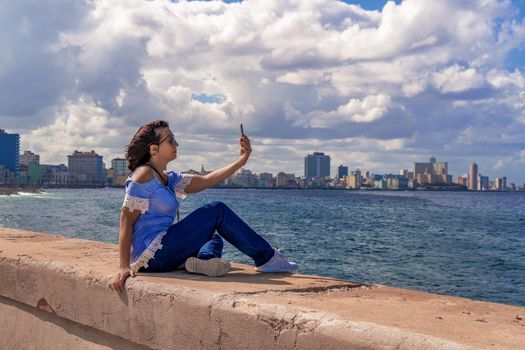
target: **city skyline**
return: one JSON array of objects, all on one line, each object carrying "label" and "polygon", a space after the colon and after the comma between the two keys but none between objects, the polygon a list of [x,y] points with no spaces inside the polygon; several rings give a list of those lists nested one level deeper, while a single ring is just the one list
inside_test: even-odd
[{"label": "city skyline", "polygon": [[[466,187],[470,190],[478,190],[478,175],[481,176],[481,181],[492,182],[499,181],[503,178],[506,184],[508,176],[507,174],[500,174],[494,177],[490,177],[480,171],[477,163],[471,162],[467,171],[462,173],[455,174],[448,171],[448,162],[436,162],[436,157],[433,156],[429,158],[429,162],[413,162],[413,166],[407,166],[400,168],[397,172],[393,171],[375,171],[361,167],[352,167],[347,164],[340,164],[335,167],[336,171],[332,172],[330,165],[331,161],[331,157],[329,153],[321,152],[317,149],[311,154],[306,154],[303,158],[304,161],[303,174],[295,176],[307,178],[328,176],[333,179],[337,179],[341,167],[346,168],[346,174],[351,169],[352,174],[355,170],[375,174],[391,175],[400,173],[404,174],[412,169],[412,176],[416,178],[421,183],[427,182],[432,183],[437,179],[441,182],[446,183],[459,183],[452,178],[469,178]],[[96,171],[100,174],[102,168],[107,169],[114,168],[115,161],[125,161],[124,157],[116,157],[106,162],[103,161],[104,156],[98,154],[95,150],[85,151],[80,151],[75,149],[72,154],[66,155],[68,165],[76,155],[90,157],[94,155],[99,159],[99,166],[101,169]],[[30,150],[24,150],[16,157],[20,160],[20,164],[27,163],[36,160],[38,165],[40,162],[40,155],[35,153]],[[19,144],[21,141],[17,134],[10,134],[1,129],[0,134],[6,135],[8,139],[17,139],[15,147],[16,150],[20,151]],[[274,172],[268,169],[260,171],[252,171],[259,174],[270,173],[300,174],[294,171],[290,172],[285,169],[280,169]],[[184,169],[175,169],[168,167],[168,170],[175,170],[180,172],[197,169],[199,167],[191,167]],[[417,174],[424,174],[428,173],[430,177],[426,180],[418,179]],[[525,186],[525,181],[519,181],[515,182],[510,180],[507,182],[516,184],[518,187]],[[118,174],[123,173],[122,169],[123,165],[119,163],[118,168]],[[53,166],[65,164],[67,162],[56,164],[48,164]],[[248,165],[243,168],[253,170]],[[205,165],[201,164],[202,171],[204,171]],[[442,173],[445,177],[441,180]],[[313,173],[308,176],[308,172]],[[111,164],[109,167],[105,164]]]},{"label": "city skyline", "polygon": [[[477,162],[482,174],[494,178],[506,173],[509,182],[523,183],[525,176],[525,106],[522,101],[525,87],[525,27],[523,1],[451,1],[409,0],[392,2],[322,0],[307,2],[268,1],[188,2],[140,2],[98,0],[87,2],[7,2],[0,11],[5,56],[0,61],[0,128],[21,135],[21,150],[30,150],[41,155],[42,163],[63,164],[60,155],[76,150],[96,150],[109,159],[122,157],[125,146],[140,125],[155,118],[168,120],[180,144],[179,157],[172,165],[173,170],[193,168],[202,164],[216,169],[235,159],[238,153],[238,125],[242,122],[255,147],[249,165],[255,171],[302,173],[302,158],[318,148],[331,155],[331,174],[340,163],[380,173],[397,172],[413,162],[424,161],[431,156],[447,160],[450,174],[460,175],[468,171],[470,163]],[[43,18],[55,18],[51,23]]]}]

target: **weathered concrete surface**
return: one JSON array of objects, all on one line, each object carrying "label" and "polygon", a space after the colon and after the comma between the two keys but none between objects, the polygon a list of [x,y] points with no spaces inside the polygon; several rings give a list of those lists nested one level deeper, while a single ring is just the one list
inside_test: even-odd
[{"label": "weathered concrete surface", "polygon": [[256,273],[251,266],[234,264],[234,271],[222,279],[188,274],[182,271],[159,274],[142,274],[127,281],[125,293],[119,294],[108,287],[118,264],[117,246],[109,244],[11,229],[0,228],[0,344],[10,349],[68,349],[72,348],[97,349],[117,348],[190,349],[452,349],[523,349],[525,342],[525,308],[380,286],[361,286],[354,282],[315,276]]}]

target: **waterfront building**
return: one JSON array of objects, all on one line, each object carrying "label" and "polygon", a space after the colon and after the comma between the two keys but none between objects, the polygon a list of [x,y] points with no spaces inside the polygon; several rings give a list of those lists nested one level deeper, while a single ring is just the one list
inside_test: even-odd
[{"label": "waterfront building", "polygon": [[8,169],[4,168],[4,166],[0,164],[0,185],[12,185],[16,184],[16,178],[13,172],[12,172]]},{"label": "waterfront building", "polygon": [[470,166],[469,176],[469,180],[468,189],[471,191],[476,191],[478,187],[477,183],[478,177],[478,165],[475,163],[471,163]]},{"label": "waterfront building", "polygon": [[56,165],[40,164],[41,178],[41,184],[45,185],[62,187],[67,186],[70,184],[68,168],[65,164]]},{"label": "waterfront building", "polygon": [[24,151],[24,153],[19,156],[19,159],[20,165],[24,165],[28,166],[31,162],[32,163],[40,164],[40,156],[37,154],[32,153],[34,152],[28,151]]},{"label": "waterfront building", "polygon": [[295,174],[287,174],[283,172],[279,172],[276,177],[276,181],[277,187],[288,188],[294,188],[299,186],[299,185],[295,177]]},{"label": "waterfront building", "polygon": [[[70,180],[69,179],[69,172],[66,170],[61,169],[61,166],[57,166],[59,167],[53,168],[51,175],[52,173],[51,180],[51,184],[58,186],[65,186],[69,185]],[[64,166],[65,167],[66,166],[62,164],[62,166]]]},{"label": "waterfront building", "polygon": [[259,174],[259,179],[258,186],[264,188],[270,188],[274,187],[274,185],[273,174],[264,172]]},{"label": "waterfront building", "polygon": [[387,189],[387,181],[383,179],[378,179],[380,180],[375,180],[373,183],[375,189]]},{"label": "waterfront building", "polygon": [[103,157],[99,155],[94,151],[88,152],[80,152],[75,150],[73,154],[68,156],[68,167],[70,175],[70,181],[75,185],[100,186],[105,185],[106,173],[104,168]]},{"label": "waterfront building", "polygon": [[312,154],[307,155],[304,159],[305,163],[304,166],[304,170],[305,178],[310,179],[308,178],[330,177],[330,156],[326,155],[322,152],[315,152]]},{"label": "waterfront building", "polygon": [[180,173],[187,175],[197,175],[201,174],[197,171],[193,169],[188,169],[190,170],[183,171]]},{"label": "waterfront building", "polygon": [[207,175],[211,173],[212,171],[205,170],[204,165],[203,163],[201,166],[201,171],[200,169],[199,175]]},{"label": "waterfront building", "polygon": [[503,191],[506,190],[507,186],[507,178],[505,177],[497,177],[494,184],[495,185],[495,189],[499,191]]},{"label": "waterfront building", "polygon": [[399,190],[408,189],[408,179],[403,176],[399,175],[393,175],[389,174],[384,176],[387,183],[387,188],[391,190]]},{"label": "waterfront building", "polygon": [[131,172],[127,166],[128,163],[126,159],[122,158],[115,158],[111,160],[111,167],[108,171],[107,176],[108,183],[114,186],[124,186],[128,176]]},{"label": "waterfront building", "polygon": [[467,184],[467,178],[464,176],[459,176],[456,178],[456,182],[458,185],[467,186],[468,182]]},{"label": "waterfront building", "polygon": [[346,176],[348,176],[348,166],[340,165],[339,166],[337,170],[337,179],[342,179]]},{"label": "waterfront building", "polygon": [[127,160],[123,158],[115,158],[111,160],[111,167],[113,170],[113,177],[118,176],[126,176],[130,174],[130,171],[127,166]]},{"label": "waterfront building", "polygon": [[400,175],[408,179],[409,180],[414,179],[414,172],[407,171],[409,170],[407,169],[404,169],[400,170]]},{"label": "waterfront building", "polygon": [[227,179],[231,181],[227,181],[227,185],[234,187],[256,187],[258,182],[257,179],[256,175],[249,170],[247,169],[241,169],[240,171],[233,176]]},{"label": "waterfront building", "polygon": [[360,189],[362,184],[363,180],[361,173],[361,172],[358,168],[356,171],[352,171],[350,175],[345,178],[347,188],[354,189]]},{"label": "waterfront building", "polygon": [[2,165],[4,170],[8,170],[14,174],[15,178],[19,175],[20,171],[19,157],[20,139],[19,134],[9,134],[4,130],[0,128],[0,165]]},{"label": "waterfront building", "polygon": [[418,184],[422,185],[431,184],[450,184],[452,181],[452,176],[448,174],[448,162],[436,162],[436,158],[431,157],[429,163],[414,162],[414,177]]},{"label": "waterfront building", "polygon": [[479,191],[485,191],[489,190],[489,177],[487,176],[483,176],[480,174],[478,174],[477,189]]}]

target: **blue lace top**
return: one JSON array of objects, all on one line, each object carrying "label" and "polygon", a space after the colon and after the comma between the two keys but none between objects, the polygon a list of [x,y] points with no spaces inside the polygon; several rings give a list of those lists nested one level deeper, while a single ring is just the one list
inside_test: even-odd
[{"label": "blue lace top", "polygon": [[130,265],[133,270],[137,271],[142,267],[147,267],[149,261],[154,255],[156,251],[162,247],[161,241],[167,230],[174,222],[179,202],[177,197],[182,198],[186,198],[185,188],[191,181],[191,176],[171,171],[168,174],[168,184],[166,187],[155,175],[150,181],[143,183],[137,183],[132,180],[130,175],[125,183],[126,194],[123,203],[123,207],[127,207],[130,211],[139,210],[142,212],[135,221],[133,225],[133,229],[130,259]]}]

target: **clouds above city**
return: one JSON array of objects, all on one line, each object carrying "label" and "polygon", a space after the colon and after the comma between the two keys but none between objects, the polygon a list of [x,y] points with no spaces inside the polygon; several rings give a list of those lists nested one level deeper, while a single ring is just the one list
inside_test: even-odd
[{"label": "clouds above city", "polygon": [[517,52],[525,50],[525,22],[518,6],[510,1],[405,0],[399,3],[389,2],[375,11],[336,0],[248,0],[232,3],[216,1],[51,1],[4,2],[0,7],[0,44],[0,128],[21,134],[22,149],[40,153],[43,163],[64,163],[72,150],[97,150],[108,161],[123,154],[123,148],[140,124],[153,119],[168,119],[180,143],[180,159],[171,164],[173,169],[216,168],[237,157],[238,124],[242,121],[255,146],[248,168],[257,171],[287,171],[302,175],[304,155],[318,149],[331,155],[333,167],[341,163],[382,173],[410,167],[413,161],[424,161],[431,156],[447,162],[454,175],[466,172],[469,161],[477,161],[483,174],[503,177],[522,183],[525,179],[525,65],[510,64]]}]

